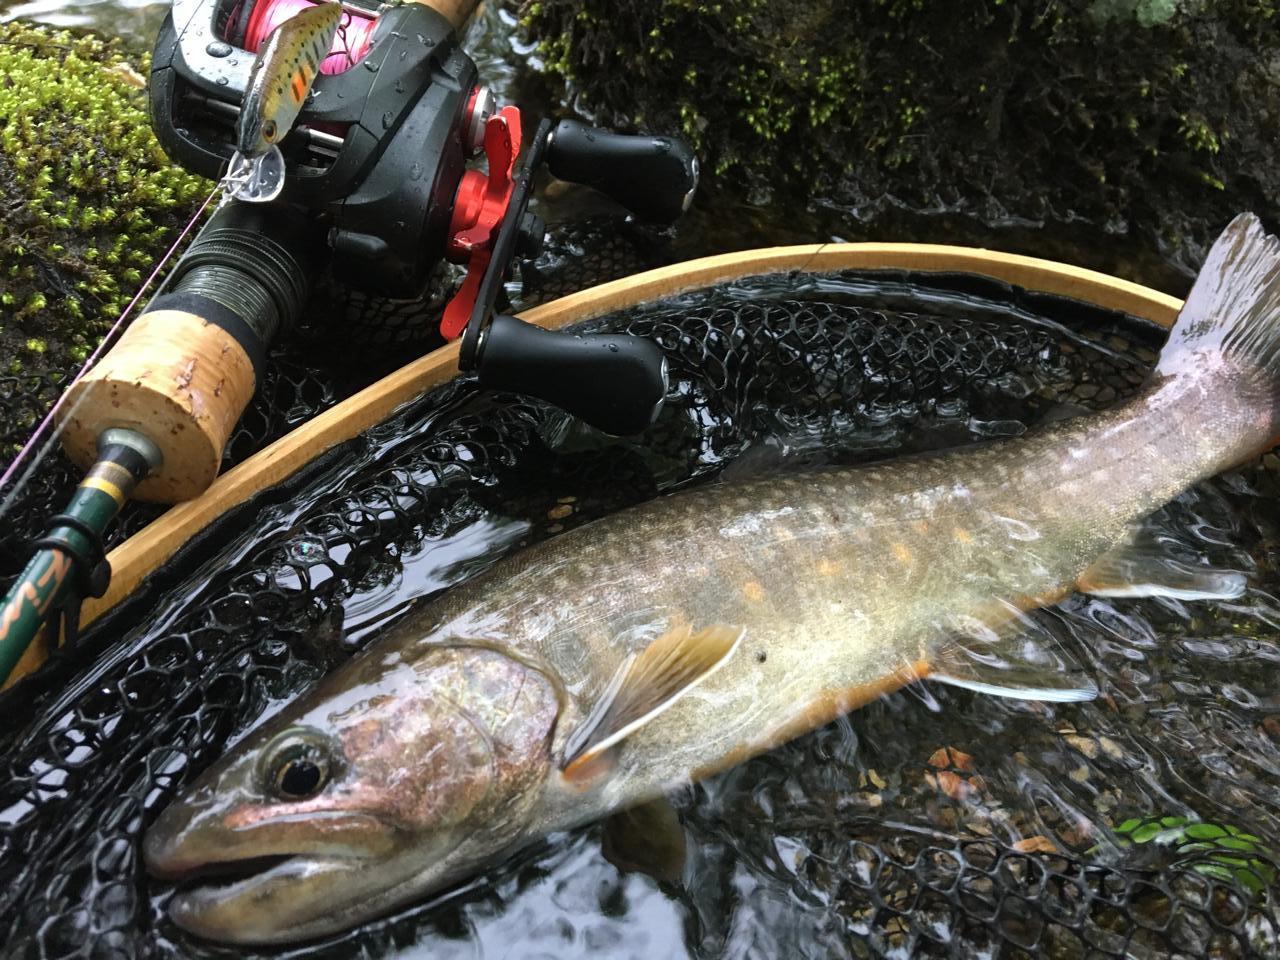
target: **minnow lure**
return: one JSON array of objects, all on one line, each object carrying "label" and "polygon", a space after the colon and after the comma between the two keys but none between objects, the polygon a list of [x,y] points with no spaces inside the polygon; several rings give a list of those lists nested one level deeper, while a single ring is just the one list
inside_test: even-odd
[{"label": "minnow lure", "polygon": [[328,56],[344,14],[340,3],[328,2],[307,9],[290,18],[273,31],[257,55],[242,102],[237,128],[237,150],[224,181],[232,197],[253,202],[265,202],[275,198],[283,187],[285,164],[278,146],[294,125],[324,60]]}]

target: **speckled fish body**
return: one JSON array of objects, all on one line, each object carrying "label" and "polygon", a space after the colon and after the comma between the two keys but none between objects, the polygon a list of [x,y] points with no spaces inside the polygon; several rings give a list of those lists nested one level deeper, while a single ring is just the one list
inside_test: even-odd
[{"label": "speckled fish body", "polygon": [[260,157],[286,136],[295,123],[324,60],[328,55],[343,14],[340,3],[330,2],[306,9],[287,20],[273,31],[258,54],[242,102],[237,128],[237,149],[246,158]]},{"label": "speckled fish body", "polygon": [[[1124,538],[1127,527],[1195,482],[1253,454],[1275,433],[1278,245],[1250,220],[1234,223],[1215,249],[1147,392],[1112,412],[1064,422],[1033,436],[923,459],[716,485],[661,499],[585,526],[500,563],[405,621],[276,717],[202,777],[149,831],[146,858],[163,875],[192,875],[267,854],[288,858],[230,886],[193,886],[174,899],[172,915],[183,926],[205,937],[253,942],[308,939],[381,914],[481,869],[516,846],[661,794],[670,786],[726,768],[932,671],[960,631],[997,630],[1021,611],[1070,592],[1093,562]],[[627,667],[665,638],[727,628],[736,639],[714,668],[587,763],[567,762],[580,731],[591,728],[622,686],[641,680]],[[326,771],[319,787],[288,758],[306,750]],[[305,799],[281,796],[281,784],[299,770]]]}]

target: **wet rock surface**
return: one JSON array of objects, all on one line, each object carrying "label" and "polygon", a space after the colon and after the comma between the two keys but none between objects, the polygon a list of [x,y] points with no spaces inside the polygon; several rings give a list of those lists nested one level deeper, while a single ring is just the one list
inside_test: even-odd
[{"label": "wet rock surface", "polygon": [[717,199],[700,203],[710,224],[729,217],[745,227],[767,210],[787,209],[797,230],[838,237],[977,243],[1075,261],[1180,292],[1215,235],[1235,213],[1251,208],[1275,227],[1280,183],[1280,34],[1275,5],[1244,0],[1210,4],[1196,0],[1010,0],[1004,3],[940,4],[906,0],[739,0],[727,3],[535,0],[522,5],[525,33],[543,70],[563,78],[570,102],[602,123],[683,135],[696,142]]}]

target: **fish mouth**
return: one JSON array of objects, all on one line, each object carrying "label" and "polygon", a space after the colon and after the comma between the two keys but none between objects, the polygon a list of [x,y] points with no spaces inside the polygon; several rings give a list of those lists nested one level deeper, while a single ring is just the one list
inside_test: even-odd
[{"label": "fish mouth", "polygon": [[370,865],[354,858],[313,854],[296,854],[246,857],[195,866],[168,877],[177,886],[168,906],[169,917],[182,929],[203,939],[230,943],[267,944],[312,939],[334,931],[336,919],[357,904],[349,903],[351,877]]},{"label": "fish mouth", "polygon": [[213,861],[191,865],[171,867],[156,865],[149,867],[156,878],[172,882],[178,890],[196,885],[226,886],[268,871],[274,867],[296,858],[294,854],[250,856],[244,858]]}]

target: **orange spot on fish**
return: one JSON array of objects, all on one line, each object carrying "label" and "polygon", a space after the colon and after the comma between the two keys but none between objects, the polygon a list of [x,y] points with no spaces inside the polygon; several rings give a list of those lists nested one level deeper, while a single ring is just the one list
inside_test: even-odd
[{"label": "orange spot on fish", "polygon": [[921,520],[914,523],[912,527],[915,532],[922,535],[927,533],[931,527],[927,520]]},{"label": "orange spot on fish", "polygon": [[896,542],[891,545],[894,554],[900,563],[907,564],[912,560],[913,555],[910,549],[904,543]]},{"label": "orange spot on fish", "polygon": [[840,565],[827,559],[823,559],[818,562],[817,567],[817,572],[823,576],[833,576],[838,573],[840,569]]},{"label": "orange spot on fish", "polygon": [[969,544],[973,543],[973,537],[968,529],[961,527],[955,527],[953,530],[953,535],[958,542],[965,544]]},{"label": "orange spot on fish", "polygon": [[752,580],[744,584],[742,589],[745,596],[753,602],[761,602],[764,598],[764,591],[762,585],[757,581]]}]

